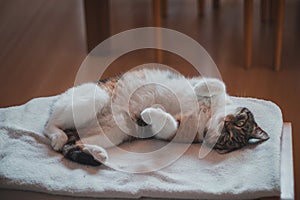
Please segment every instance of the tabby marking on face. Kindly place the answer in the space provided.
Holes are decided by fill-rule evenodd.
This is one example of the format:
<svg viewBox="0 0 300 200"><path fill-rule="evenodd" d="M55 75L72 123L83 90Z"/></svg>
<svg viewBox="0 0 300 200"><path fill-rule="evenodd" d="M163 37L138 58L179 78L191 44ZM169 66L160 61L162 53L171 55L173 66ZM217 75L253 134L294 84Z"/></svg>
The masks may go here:
<svg viewBox="0 0 300 200"><path fill-rule="evenodd" d="M250 144L249 139L258 139L257 143L258 142L268 140L269 138L268 134L258 126L254 119L253 114L246 108L239 108L239 111L234 115L230 115L226 116L221 134L217 142L214 147L219 153L227 153L237 149L239 149Z"/></svg>

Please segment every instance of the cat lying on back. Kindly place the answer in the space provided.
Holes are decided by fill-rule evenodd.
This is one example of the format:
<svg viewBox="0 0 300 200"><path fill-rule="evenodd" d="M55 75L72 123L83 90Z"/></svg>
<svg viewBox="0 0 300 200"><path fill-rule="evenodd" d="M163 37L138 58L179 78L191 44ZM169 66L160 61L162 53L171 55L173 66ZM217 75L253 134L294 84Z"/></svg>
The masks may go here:
<svg viewBox="0 0 300 200"><path fill-rule="evenodd" d="M192 78L186 78L170 71L144 69L127 73L120 77L104 80L97 83L86 83L70 89L60 95L54 105L44 132L49 139L54 150L62 152L65 157L79 163L94 165L98 165L105 162L108 157L105 149L120 144L133 138L155 138L169 141L182 142L203 142L221 153L229 152L246 146L252 138L262 141L269 139L268 134L259 127L255 121L252 113L246 108L237 108L231 103L226 91L224 83L217 79L196 77Z"/></svg>

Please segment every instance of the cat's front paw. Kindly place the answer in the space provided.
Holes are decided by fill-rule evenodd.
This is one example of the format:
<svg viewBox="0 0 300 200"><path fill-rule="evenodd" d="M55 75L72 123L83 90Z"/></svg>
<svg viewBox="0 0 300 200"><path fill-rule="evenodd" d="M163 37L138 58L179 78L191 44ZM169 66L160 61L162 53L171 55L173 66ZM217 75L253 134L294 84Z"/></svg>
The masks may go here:
<svg viewBox="0 0 300 200"><path fill-rule="evenodd" d="M141 118L142 118L144 122L150 125L153 133L152 134L159 138L166 139L171 137L176 131L178 126L177 122L172 115L166 112L159 108L146 108L141 114Z"/></svg>
<svg viewBox="0 0 300 200"><path fill-rule="evenodd" d="M158 108L146 108L141 114L141 118L142 118L144 122L150 125L153 124L160 119L162 119L166 116L164 116L164 111L162 109Z"/></svg>
<svg viewBox="0 0 300 200"><path fill-rule="evenodd" d="M108 158L108 156L106 150L104 148L94 145L89 145L87 144L83 146L83 150L84 152L89 154L93 156L94 159L101 163L105 163Z"/></svg>
<svg viewBox="0 0 300 200"><path fill-rule="evenodd" d="M67 138L66 134L62 133L58 133L60 132L56 133L52 135L51 136L50 141L51 139L51 144L52 148L56 151L60 151L67 142L68 138Z"/></svg>
<svg viewBox="0 0 300 200"><path fill-rule="evenodd" d="M220 94L224 94L226 93L226 89L224 83L221 81L217 79L209 78L205 78L207 79L204 79L195 85L194 88L195 93L199 96L204 96L211 97Z"/></svg>

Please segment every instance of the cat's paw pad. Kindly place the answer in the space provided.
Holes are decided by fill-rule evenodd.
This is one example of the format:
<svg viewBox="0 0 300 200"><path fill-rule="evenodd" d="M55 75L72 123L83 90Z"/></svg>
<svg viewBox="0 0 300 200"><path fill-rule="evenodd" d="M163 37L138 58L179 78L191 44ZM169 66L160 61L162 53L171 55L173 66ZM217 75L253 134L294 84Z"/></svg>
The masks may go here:
<svg viewBox="0 0 300 200"><path fill-rule="evenodd" d="M84 145L83 150L85 152L92 155L94 159L101 163L105 163L108 158L108 156L106 150L104 148L94 145Z"/></svg>
<svg viewBox="0 0 300 200"><path fill-rule="evenodd" d="M141 117L145 123L149 124L153 124L153 122L157 120L159 118L163 117L164 115L164 111L162 109L158 108L147 108L141 113Z"/></svg>
<svg viewBox="0 0 300 200"><path fill-rule="evenodd" d="M52 148L56 151L60 151L67 142L68 139L66 135L62 133L56 133L58 134L53 134L55 135L51 136L51 144Z"/></svg>

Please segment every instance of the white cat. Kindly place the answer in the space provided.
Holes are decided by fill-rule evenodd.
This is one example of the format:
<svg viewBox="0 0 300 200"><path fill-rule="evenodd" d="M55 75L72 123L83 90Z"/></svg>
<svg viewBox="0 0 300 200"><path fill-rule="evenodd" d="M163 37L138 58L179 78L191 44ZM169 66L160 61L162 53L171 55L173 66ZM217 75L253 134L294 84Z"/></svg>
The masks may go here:
<svg viewBox="0 0 300 200"><path fill-rule="evenodd" d="M221 152L228 152L246 146L251 138L256 138L262 140L268 140L268 136L256 123L252 114L247 108L236 108L232 106L223 82L217 79L196 77L188 78L170 71L143 69L129 72L119 77L105 80L98 83L87 83L69 89L58 98L54 105L44 132L49 139L54 150L60 151L68 158L77 162L86 164L104 163L108 157L105 149L119 144L132 138L153 138L179 142L205 142Z"/></svg>

